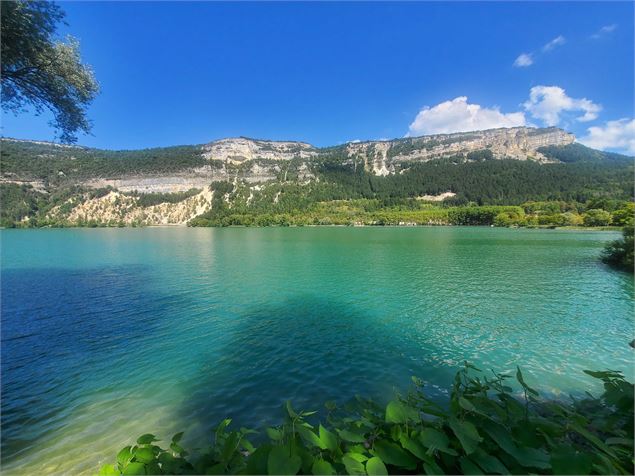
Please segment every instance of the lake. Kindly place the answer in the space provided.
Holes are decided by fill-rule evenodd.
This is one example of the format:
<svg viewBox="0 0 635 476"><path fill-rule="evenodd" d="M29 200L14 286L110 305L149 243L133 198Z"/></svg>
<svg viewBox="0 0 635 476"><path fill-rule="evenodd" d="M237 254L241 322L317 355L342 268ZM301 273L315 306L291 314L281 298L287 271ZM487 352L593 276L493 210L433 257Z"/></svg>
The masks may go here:
<svg viewBox="0 0 635 476"><path fill-rule="evenodd" d="M598 260L605 242L618 238L618 232L448 227L392 228L323 228L123 229L1 230L2 260L2 461L4 474L95 473L99 464L113 460L117 450L143 433L153 432L163 439L185 429L185 447L212 435L210 429L228 415L238 424L255 427L281 422L283 401L291 399L297 409L320 409L327 400L346 402L358 393L383 402L408 387L413 374L423 379L434 398L444 399L453 375L465 359L483 369L512 372L520 364L530 385L560 396L601 389L582 369L619 369L633 380L634 351L627 345L634 335L633 276L609 269Z"/></svg>

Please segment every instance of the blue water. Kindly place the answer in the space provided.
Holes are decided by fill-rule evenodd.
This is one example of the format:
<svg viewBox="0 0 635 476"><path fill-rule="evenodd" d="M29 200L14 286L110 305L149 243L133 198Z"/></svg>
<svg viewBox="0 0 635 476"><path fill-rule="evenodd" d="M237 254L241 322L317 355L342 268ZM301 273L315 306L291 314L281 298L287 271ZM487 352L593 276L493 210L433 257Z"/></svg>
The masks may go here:
<svg viewBox="0 0 635 476"><path fill-rule="evenodd" d="M307 228L3 230L0 235L2 256L2 470L7 474L90 473L140 433L151 432L164 437L185 429L187 444L205 437L219 420L230 415L237 424L258 427L280 421L282 403L290 398L298 408L317 409L327 400L346 401L358 393L383 401L407 387L413 374L426 380L430 393L441 400L458 366L466 359L487 370L508 371L521 364L530 382L544 391L561 394L600 390L582 369L616 369L633 378L634 352L628 345L634 334L633 276L606 268L598 258L604 244L620 235L614 232L597 232L440 227L436 228Z"/></svg>

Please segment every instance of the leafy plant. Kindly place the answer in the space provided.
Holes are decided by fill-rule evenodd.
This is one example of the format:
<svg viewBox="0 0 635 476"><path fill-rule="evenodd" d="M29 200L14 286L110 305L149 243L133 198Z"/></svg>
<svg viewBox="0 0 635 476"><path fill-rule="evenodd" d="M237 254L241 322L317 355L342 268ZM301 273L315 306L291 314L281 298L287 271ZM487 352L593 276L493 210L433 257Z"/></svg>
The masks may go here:
<svg viewBox="0 0 635 476"><path fill-rule="evenodd" d="M265 437L257 447L247 438L257 433L247 429L230 430L231 419L223 420L215 431L211 446L191 457L179 444L182 433L175 435L166 450L155 444L156 438L150 434L141 436L134 447L128 446L121 450L115 462L101 468L99 475L130 474L332 474L371 475L400 474L633 474L633 386L619 372L585 372L604 383L604 393L598 398L593 397L567 402L542 398L539 393L527 384L520 369L516 373L518 393L509 384L510 376L494 373L489 376L467 363L456 375L448 405L440 406L425 395L423 382L413 377L415 386L409 393L392 401L384 408L369 400L359 398L352 404L340 409L332 403L326 403L327 415L323 423L308 422L317 412L295 410L288 401L285 406L285 417L281 425L264 429Z"/></svg>

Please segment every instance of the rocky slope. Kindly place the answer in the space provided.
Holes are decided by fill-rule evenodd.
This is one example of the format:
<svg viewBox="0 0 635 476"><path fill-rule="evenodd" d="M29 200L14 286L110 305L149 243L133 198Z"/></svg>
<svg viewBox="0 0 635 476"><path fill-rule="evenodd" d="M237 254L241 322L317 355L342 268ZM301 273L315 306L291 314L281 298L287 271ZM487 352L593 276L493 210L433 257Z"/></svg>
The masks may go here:
<svg viewBox="0 0 635 476"><path fill-rule="evenodd" d="M253 207L255 203L279 203L281 185L313 190L310 200L320 200L320 188L336 174L341 182L339 190L348 190L354 185L349 174L359 173L361 167L369 174L377 176L403 175L408 181L418 164L450 158L450 163L480 162L504 159L533 162L538 169L561 161L548 148L567 146L575 141L575 136L560 129L514 128L404 138L381 141L352 142L326 148L318 148L304 142L256 140L242 137L218 140L204 145L125 151L109 151L31 141L2 139L0 186L20 186L50 199L54 206L46 208L45 217L53 222L74 224L94 221L122 225L181 225L219 205L233 209L240 201L243 207ZM433 184L409 195L428 201L442 201L463 192L450 184L437 187ZM593 152L593 160L604 161L610 155L574 144L585 157ZM212 183L229 183L234 194L215 192ZM77 187L80 191L60 200L58 191ZM139 194L154 194L152 206L139 199ZM416 183L444 180L430 178L431 171ZM304 200L310 193L294 190L294 194ZM328 196L343 196L332 188ZM412 184L401 181L410 189L415 190ZM176 199L176 193L188 192Z"/></svg>

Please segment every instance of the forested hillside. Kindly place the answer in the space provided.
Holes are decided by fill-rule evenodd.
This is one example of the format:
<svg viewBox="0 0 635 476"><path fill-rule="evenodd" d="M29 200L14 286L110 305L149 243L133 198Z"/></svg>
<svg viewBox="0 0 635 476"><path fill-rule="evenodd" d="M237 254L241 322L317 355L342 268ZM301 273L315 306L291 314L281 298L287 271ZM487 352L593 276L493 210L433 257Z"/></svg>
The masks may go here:
<svg viewBox="0 0 635 476"><path fill-rule="evenodd" d="M610 215L633 200L633 158L599 151L576 144L543 146L536 149L542 160L522 160L497 156L491 147L448 154L435 158L410 155L414 147L439 147L438 141L402 139L380 143L348 144L320 149L297 148L305 155L288 159L294 143L271 143L284 145L284 160L275 160L276 148L266 141L240 140L242 157L232 156L232 140L217 142L227 160L210 159L204 146L184 146L128 151L111 151L24 141L3 140L0 158L2 211L1 220L3 226L192 224L200 225L253 224L389 224L393 223L432 224L454 223L493 224L497 215L499 224L538 225L619 225ZM446 210L452 207L470 207L504 206L509 208L488 209L479 220L453 218ZM527 205L533 202L558 202L557 208L537 219ZM460 147L459 139L450 137L442 147ZM598 209L609 215L585 218L589 211ZM543 216L570 213L548 220ZM377 173L377 160L382 160L381 174ZM395 157L402 157L396 162L385 162ZM474 135L462 135L471 141Z"/></svg>

